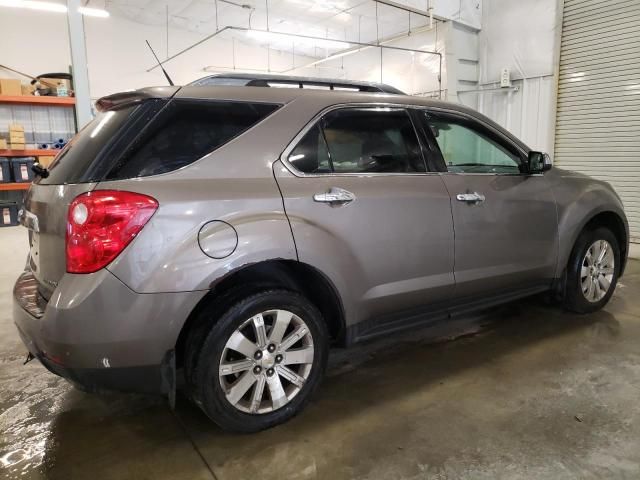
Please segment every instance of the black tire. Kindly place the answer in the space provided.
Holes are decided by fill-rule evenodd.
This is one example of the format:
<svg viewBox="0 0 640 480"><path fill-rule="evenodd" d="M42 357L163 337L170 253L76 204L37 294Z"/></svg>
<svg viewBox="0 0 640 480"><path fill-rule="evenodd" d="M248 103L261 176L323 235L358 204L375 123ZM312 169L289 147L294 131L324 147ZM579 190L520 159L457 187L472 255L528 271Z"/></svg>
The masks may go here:
<svg viewBox="0 0 640 480"><path fill-rule="evenodd" d="M601 309L607 304L614 292L619 275L621 263L621 256L619 244L614 234L608 229L604 227L598 227L598 228L586 230L581 233L577 240L568 263L565 293L563 301L564 307L571 311L582 314L591 313ZM580 274L583 260L590 246L598 240L605 240L611 245L614 256L614 268L613 277L608 290L602 299L596 302L590 302L583 293Z"/></svg>
<svg viewBox="0 0 640 480"><path fill-rule="evenodd" d="M196 361L185 367L191 370L187 375L191 382L192 397L206 415L224 430L241 433L256 432L285 422L300 412L307 404L320 383L326 367L328 351L328 337L326 325L318 309L301 294L284 290L266 290L238 301L225 310L208 332L199 352L195 356ZM226 344L231 335L246 321L259 313L274 309L288 310L304 321L310 332L313 342L314 352L309 375L297 394L282 407L267 413L254 414L241 411L228 401L218 375L219 367Z"/></svg>

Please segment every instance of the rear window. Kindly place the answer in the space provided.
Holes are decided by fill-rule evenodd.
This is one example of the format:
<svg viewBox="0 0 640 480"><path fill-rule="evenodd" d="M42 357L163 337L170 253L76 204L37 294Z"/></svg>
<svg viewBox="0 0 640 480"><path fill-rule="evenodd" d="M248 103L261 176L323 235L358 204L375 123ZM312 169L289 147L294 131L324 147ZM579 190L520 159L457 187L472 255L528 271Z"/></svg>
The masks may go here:
<svg viewBox="0 0 640 480"><path fill-rule="evenodd" d="M73 139L51 167L49 178L39 180L44 184L78 183L95 181L123 179L155 175L172 171L192 163L218 148L262 120L277 109L279 105L258 103L175 99L170 101L155 101L139 106L101 113Z"/></svg>
<svg viewBox="0 0 640 480"><path fill-rule="evenodd" d="M76 135L68 143L58 155L55 161L49 168L50 173L47 178L38 178L35 182L43 184L51 184L80 183L93 180L87 177L101 153L119 131L134 115L139 107L133 106L100 113Z"/></svg>

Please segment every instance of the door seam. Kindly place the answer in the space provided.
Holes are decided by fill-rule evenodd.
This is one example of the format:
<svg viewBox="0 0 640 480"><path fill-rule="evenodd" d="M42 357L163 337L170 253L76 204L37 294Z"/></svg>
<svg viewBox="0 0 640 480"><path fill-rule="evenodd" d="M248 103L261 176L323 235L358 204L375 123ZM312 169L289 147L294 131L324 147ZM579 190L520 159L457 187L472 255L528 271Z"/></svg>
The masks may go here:
<svg viewBox="0 0 640 480"><path fill-rule="evenodd" d="M298 249L295 237L289 216L286 210L285 202L283 193L277 180L275 173L275 164L281 161L278 159L271 164L272 171L272 175L277 188L279 192L284 214L288 224L295 251L297 261L300 262Z"/></svg>

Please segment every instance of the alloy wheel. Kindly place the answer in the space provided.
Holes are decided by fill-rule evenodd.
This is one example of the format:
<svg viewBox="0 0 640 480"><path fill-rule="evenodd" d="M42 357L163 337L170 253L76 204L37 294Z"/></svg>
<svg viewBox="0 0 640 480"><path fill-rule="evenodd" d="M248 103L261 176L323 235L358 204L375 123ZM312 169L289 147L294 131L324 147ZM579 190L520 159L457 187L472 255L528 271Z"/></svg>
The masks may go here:
<svg viewBox="0 0 640 480"><path fill-rule="evenodd" d="M278 309L265 311L253 316L244 322L234 331L225 344L219 367L219 381L229 403L242 412L256 414L270 413L281 408L290 402L300 391L309 377L314 359L313 339L309 328L302 318L287 310Z"/></svg>
<svg viewBox="0 0 640 480"><path fill-rule="evenodd" d="M580 277L582 292L585 298L591 303L595 303L601 300L607 293L611 287L613 281L615 269L615 259L613 250L610 244L605 240L597 240L588 248L581 265Z"/></svg>

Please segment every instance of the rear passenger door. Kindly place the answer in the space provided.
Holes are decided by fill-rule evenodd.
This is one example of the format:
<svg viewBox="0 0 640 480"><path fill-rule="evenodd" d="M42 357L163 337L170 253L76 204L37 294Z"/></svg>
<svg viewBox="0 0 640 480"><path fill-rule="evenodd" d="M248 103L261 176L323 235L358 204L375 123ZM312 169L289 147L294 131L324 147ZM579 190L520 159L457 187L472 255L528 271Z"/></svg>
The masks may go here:
<svg viewBox="0 0 640 480"><path fill-rule="evenodd" d="M405 314L407 310L421 311L423 305L448 299L453 291L453 232L449 196L439 174L427 170L421 141L416 132L412 115L407 109L392 107L342 107L331 110L310 123L296 138L275 165L275 175L283 196L286 212L291 223L300 261L316 267L333 281L343 300L348 322L372 321L358 326L356 336L364 337L379 329L388 330L414 318ZM403 312L404 319L395 318L396 312Z"/></svg>

